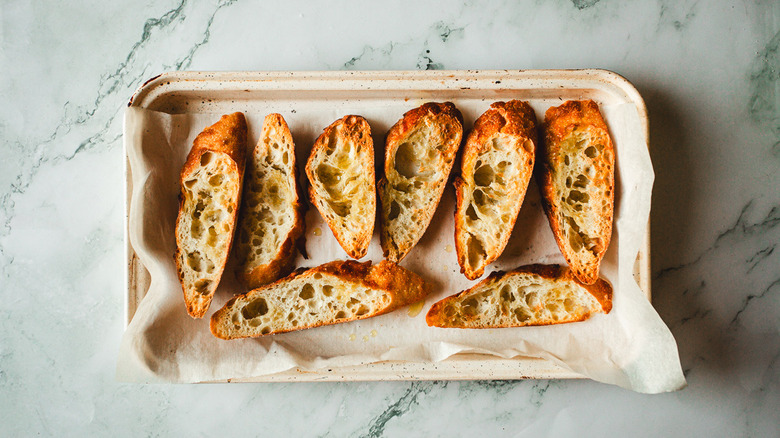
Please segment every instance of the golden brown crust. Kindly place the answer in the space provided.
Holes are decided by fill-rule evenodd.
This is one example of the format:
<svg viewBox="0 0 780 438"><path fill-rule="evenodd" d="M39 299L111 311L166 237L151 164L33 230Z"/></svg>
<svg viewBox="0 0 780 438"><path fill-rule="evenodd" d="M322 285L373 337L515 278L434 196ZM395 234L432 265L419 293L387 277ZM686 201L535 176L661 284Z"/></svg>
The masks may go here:
<svg viewBox="0 0 780 438"><path fill-rule="evenodd" d="M310 182L309 189L309 198L328 225L340 245L351 258L358 259L364 257L367 253L373 232L374 218L376 209L375 168L373 141L371 134L370 126L365 118L355 115L347 115L329 125L317 139L314 144L305 168L305 171ZM327 215L324 197L314 189L314 182L317 178L314 167L317 163L316 157L321 150L333 142L343 142L348 140L366 150L366 161L361 164L372 183L371 190L367 193L371 217L370 224L362 229L340 230L336 223ZM356 241L350 241L349 237L354 237Z"/></svg>
<svg viewBox="0 0 780 438"><path fill-rule="evenodd" d="M295 198L293 202L294 218L294 225L278 249L275 257L269 262L249 270L241 266L236 269L236 275L238 280L249 289L253 289L276 280L290 273L293 269L296 256L296 250L301 240L305 238L304 204L300 200L300 189L297 179L297 169L293 138L285 119L279 114L273 113L266 116L263 123L263 133L260 140L256 146L255 156L262 147L269 148L263 142L262 136L266 135L265 131L271 127L275 127L283 138L285 144L293 145L293 153L289 156L291 172L289 176L289 183L293 185ZM241 215L246 214L242 210ZM239 234L245 231L239 230Z"/></svg>
<svg viewBox="0 0 780 438"><path fill-rule="evenodd" d="M583 101L568 101L560 106L548 109L545 116L545 140L540 150L539 169L537 173L543 206L557 243L568 263L579 279L587 284L597 281L600 262L610 243L614 211L614 170L615 150L607 127L596 103L590 100ZM565 166L564 161L567 155L562 149L561 145L572 138L575 133L603 146L603 150L597 157L585 158L593 171L587 193L594 204L602 200L606 201L603 208L594 207L598 212L598 217L590 218L598 224L593 247L591 251L577 253L565 237L560 198L556 194L555 174Z"/></svg>
<svg viewBox="0 0 780 438"><path fill-rule="evenodd" d="M380 240L384 255L390 261L399 262L403 259L423 235L431 220L446 187L447 181L461 143L463 130L463 118L459 110L450 102L439 103L435 102L430 102L405 113L401 119L387 132L385 144L385 160L382 177L376 186L380 196L381 222ZM397 173L394 168L394 158L399 147L415 130L427 124L438 126L438 137L432 140L446 146L437 150L445 164L445 168L441 169L443 174L440 183L434 187L435 191L434 200L421 211L419 221L415 224L414 237L410 242L397 242L395 237L390 230L388 217L391 213L385 205L387 194L389 188L388 177L392 172ZM426 166L427 162L422 162L419 171L430 171Z"/></svg>
<svg viewBox="0 0 780 438"><path fill-rule="evenodd" d="M299 269L288 276L273 283L235 297L228 301L223 308L213 314L210 323L211 332L220 339L236 339L248 336L231 336L223 329L228 323L231 307L237 301L270 292L276 287L299 277L316 278L317 274L326 274L338 277L341 281L355 283L370 289L381 290L387 292L391 299L390 303L382 309L376 312L350 318L345 318L326 323L307 326L301 326L291 330L280 330L267 334L277 334L364 319L381 315L421 300L431 292L433 286L413 272L405 269L392 262L384 261L372 266L371 262L359 262L352 260L345 261L332 261L311 269Z"/></svg>
<svg viewBox="0 0 780 438"><path fill-rule="evenodd" d="M227 154L236 163L239 173L243 179L246 156L247 142L247 129L246 120L243 113L237 112L228 115L224 115L214 124L204 129L195 139L182 171L182 176L189 175L200 165L200 156L207 151Z"/></svg>
<svg viewBox="0 0 780 438"><path fill-rule="evenodd" d="M476 318L470 318L466 315L460 315L465 319L464 323L455 325L445 315L444 309L449 304L457 301L469 295L480 286L515 275L521 275L534 274L548 280L572 282L582 287L596 299L601 306L602 313L609 313L612 308L612 286L606 281L600 278L592 284L586 284L578 280L572 271L565 267L557 265L550 265L535 264L520 267L509 272L494 271L487 277L472 287L437 302L433 304L426 316L426 322L429 326L445 328L496 328L519 327L531 325L549 325L586 320L591 314L585 314L578 318L556 322L547 321L534 324L526 324L520 323L483 326L469 326Z"/></svg>
<svg viewBox="0 0 780 438"><path fill-rule="evenodd" d="M441 137L445 138L462 136L462 130L463 118L461 113L452 102L439 103L435 102L429 102L419 107L413 109L406 112L403 116L388 132L386 136L386 144L396 146L396 147L406 138L410 131L414 129L427 118L440 119L447 121L457 121L457 124L453 123L449 128L446 128L441 131ZM393 149L386 146L385 155L385 173L387 173L391 164ZM459 148L449 148L443 152L447 161L453 162ZM446 126L445 122L442 126Z"/></svg>
<svg viewBox="0 0 780 438"><path fill-rule="evenodd" d="M533 169L538 135L535 113L527 102L513 100L508 102L496 102L477 119L472 130L468 135L462 156L461 176L454 179L457 200L455 214L455 247L461 271L466 277L472 280L483 275L485 267L497 259L505 248L523 202ZM467 209L471 203L471 192L476 189L474 178L478 158L495 147L491 141L499 135L512 141L520 162L516 163L520 174L508 180L504 174L505 170L493 169L496 175L503 178L507 193L495 193L494 201L500 204L510 198L513 204L508 212L508 221L500 226L502 233L499 241L485 248L485 257L473 267L469 259L467 220ZM494 236L477 236L483 242L489 242ZM484 190L495 190L492 184ZM477 220L489 220L481 218Z"/></svg>
<svg viewBox="0 0 780 438"><path fill-rule="evenodd" d="M237 112L227 115L223 115L219 121L203 130L195 139L180 176L180 203L177 224L182 220L183 208L185 203L184 194L184 181L200 166L201 156L205 153L210 152L227 155L233 162L231 171L238 173L238 196L230 217L234 230L240 201L241 184L243 179L247 145L247 127L245 118L243 113ZM176 232L177 247L174 257L176 264L178 276L181 284L188 313L194 318L202 318L209 307L218 283L214 282L205 294L187 290L184 284L183 270L181 264L181 240L185 237ZM223 263L218 268L218 277L222 276L233 239L232 233L229 237Z"/></svg>

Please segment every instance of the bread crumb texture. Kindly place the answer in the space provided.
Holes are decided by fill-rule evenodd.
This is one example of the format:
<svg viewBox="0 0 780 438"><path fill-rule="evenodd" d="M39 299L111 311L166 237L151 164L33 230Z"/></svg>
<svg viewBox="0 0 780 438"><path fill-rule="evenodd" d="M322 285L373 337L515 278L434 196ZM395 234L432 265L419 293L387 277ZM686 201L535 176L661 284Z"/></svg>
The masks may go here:
<svg viewBox="0 0 780 438"><path fill-rule="evenodd" d="M188 312L194 317L202 317L210 304L211 298L219 283L231 246L241 188L246 145L246 126L243 114L235 113L223 117L215 124L207 128L196 138L181 175L181 200L176 229L177 250L176 255L177 268Z"/></svg>
<svg viewBox="0 0 780 438"><path fill-rule="evenodd" d="M380 184L380 194L382 209L382 246L388 260L399 262L420 239L429 225L445 187L462 138L462 116L452 103L442 103L429 103L408 112L390 130L387 137L384 180Z"/></svg>
<svg viewBox="0 0 780 438"><path fill-rule="evenodd" d="M374 266L369 262L361 263L353 261L334 261L306 271L300 270L284 279L234 298L212 316L211 331L217 337L227 339L259 336L339 323L372 317L422 299L432 287L415 274L402 268L391 262L384 261Z"/></svg>
<svg viewBox="0 0 780 438"><path fill-rule="evenodd" d="M286 122L279 114L270 114L265 118L260 139L254 150L253 156L248 165L242 203L236 251L241 276L250 287L256 287L277 279L279 275L286 275L291 268L290 263L295 254L294 241L302 232L302 221L295 171L295 150L293 140ZM258 269L275 271L269 272L252 272ZM268 266L275 261L282 266Z"/></svg>
<svg viewBox="0 0 780 438"><path fill-rule="evenodd" d="M233 161L225 154L213 152L204 152L201 156L200 165L183 183L183 192L184 200L177 230L179 238L179 263L182 268L182 283L185 289L210 297L220 279L233 230L234 207L238 200L239 187L238 177ZM195 296L195 301L201 301L199 297Z"/></svg>
<svg viewBox="0 0 780 438"><path fill-rule="evenodd" d="M607 313L611 308L611 288L606 281L601 280L594 286L587 286L577 281L568 269L555 266L532 265L506 273L495 273L472 288L434 304L426 317L428 325L440 327L465 328L494 328L557 324L585 320L593 313Z"/></svg>
<svg viewBox="0 0 780 438"><path fill-rule="evenodd" d="M463 273L471 280L482 275L486 266L500 256L506 245L523 202L533 169L537 138L536 117L532 109L527 103L519 101L493 103L492 107L478 118L467 140L463 155L460 179L455 181L458 199L456 214L456 242L458 249L458 259Z"/></svg>
<svg viewBox="0 0 780 438"><path fill-rule="evenodd" d="M543 191L549 219L559 245L568 262L580 279L588 283L597 280L600 261L608 246L611 237L614 191L614 149L606 126L596 104L591 101L570 101L559 107L548 110L546 117L546 172Z"/></svg>
<svg viewBox="0 0 780 438"><path fill-rule="evenodd" d="M368 122L363 117L351 115L338 120L324 130L314 145L306 167L306 172L311 185L310 190L312 201L321 213L344 250L353 258L360 258L366 254L373 230L376 207L374 156L373 142Z"/></svg>
<svg viewBox="0 0 780 438"><path fill-rule="evenodd" d="M363 287L357 284L341 282L338 278L325 274L315 274L310 277L295 279L271 293L238 302L233 306L230 317L233 330L242 329L243 335L256 336L268 334L272 332L283 332L330 323L336 323L350 320L379 311L389 304L390 299L387 293L379 290Z"/></svg>

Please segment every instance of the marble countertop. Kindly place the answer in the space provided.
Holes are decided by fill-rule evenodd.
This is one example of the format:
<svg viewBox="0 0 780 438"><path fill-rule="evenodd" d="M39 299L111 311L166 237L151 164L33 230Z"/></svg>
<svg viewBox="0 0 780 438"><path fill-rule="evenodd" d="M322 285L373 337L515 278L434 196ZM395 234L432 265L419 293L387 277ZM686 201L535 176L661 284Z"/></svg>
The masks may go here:
<svg viewBox="0 0 780 438"><path fill-rule="evenodd" d="M3 158L0 165L0 435L117 436L438 436L776 436L780 422L780 204L780 2L679 1L629 2L582 0L547 2L409 2L309 4L301 1L34 2L10 0L0 5L0 135ZM627 77L645 98L650 118L651 153L656 174L651 220L653 304L676 338L688 388L670 394L644 395L587 380L171 385L122 384L115 381L116 358L123 329L124 280L122 115L128 98L149 77L170 70L300 70L539 69L543 68L605 68Z"/></svg>

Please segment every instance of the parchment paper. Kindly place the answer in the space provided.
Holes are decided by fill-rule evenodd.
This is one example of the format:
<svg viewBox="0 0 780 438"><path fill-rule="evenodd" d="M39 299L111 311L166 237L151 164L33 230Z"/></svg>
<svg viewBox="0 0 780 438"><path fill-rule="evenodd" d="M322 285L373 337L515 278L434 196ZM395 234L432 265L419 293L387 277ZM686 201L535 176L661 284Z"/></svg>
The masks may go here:
<svg viewBox="0 0 780 438"><path fill-rule="evenodd" d="M614 308L608 315L596 315L584 322L541 327L477 330L428 328L423 317L434 302L476 284L460 274L454 249L453 226L454 192L449 186L424 237L401 264L437 286L417 314L413 306L376 318L256 339L222 341L209 334L208 317L231 297L246 291L234 278L231 259L206 317L195 321L187 315L173 260L175 246L174 227L178 205L179 174L196 134L219 118L219 114L194 113L174 115L130 107L125 112L125 142L132 173L133 188L129 214L129 237L134 250L151 275L151 285L122 338L117 369L117 380L135 382L200 382L267 375L298 367L304 370L364 364L384 360L441 361L459 352L484 353L509 358L520 356L544 358L591 379L642 392L654 393L680 389L685 386L675 340L633 279L632 269L645 234L654 175L635 106L627 105L601 106L617 148L616 183L616 210L612 241L602 263L601 274L614 288ZM383 135L403 112L380 105L351 108L333 105L294 110L273 107L263 112L247 112L250 149L256 143L263 117L270 111L281 112L294 135L299 171L304 166L313 141L326 125L348 113L364 114L372 126L378 167L383 164ZM537 187L533 179L504 255L486 270L510 269L529 263L565 263L542 210ZM306 213L308 261L300 255L295 265L312 267L331 260L348 258L314 207ZM456 102L463 112L467 129L490 102L465 107ZM376 227L368 255L361 260L383 260ZM539 118L549 106L532 102ZM410 110L417 103L406 102Z"/></svg>

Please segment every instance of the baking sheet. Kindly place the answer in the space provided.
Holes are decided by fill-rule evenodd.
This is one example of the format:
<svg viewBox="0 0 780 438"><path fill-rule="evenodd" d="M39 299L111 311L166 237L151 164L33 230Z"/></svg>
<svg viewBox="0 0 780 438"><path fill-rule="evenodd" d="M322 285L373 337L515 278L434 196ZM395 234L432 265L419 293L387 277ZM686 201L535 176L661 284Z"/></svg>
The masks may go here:
<svg viewBox="0 0 780 438"><path fill-rule="evenodd" d="M132 318L122 342L117 374L121 380L190 382L281 377L294 380L321 378L507 378L584 376L640 391L655 392L676 389L684 385L674 340L639 288L634 277L637 254L647 243L646 229L653 175L649 160L643 104L625 90L614 85L620 78L607 72L482 72L390 73L259 74L176 74L156 79L138 92L125 117L125 142L131 169L128 227L131 261L129 296L141 289L147 294L135 311L129 299L128 316ZM541 120L545 110L567 98L592 98L600 103L617 148L616 218L612 242L602 265L602 276L614 284L614 311L577 324L495 330L453 330L428 328L423 316L433 302L475 284L459 274L452 234L453 192L449 187L425 236L402 264L438 286L423 305L362 321L256 339L227 342L211 337L206 320L193 320L186 315L171 255L174 249L173 226L176 216L179 172L195 135L225 112L241 110L247 114L251 145L256 142L263 116L272 111L283 114L295 138L299 167L306 161L312 142L326 125L348 113L364 115L371 124L378 160L382 164L384 132L406 111L430 100L452 100L463 113L466 129L494 100L528 99ZM502 257L488 269L509 269L527 263L565 263L557 248L539 202L538 188L532 182L510 241ZM346 257L315 209L306 215L308 260L298 258L297 266L311 266ZM233 295L244 291L233 277L230 263L207 317ZM380 261L381 255L377 232L365 260ZM148 285L132 273L140 271L136 259L150 272ZM446 372L435 372L445 361L450 366Z"/></svg>

